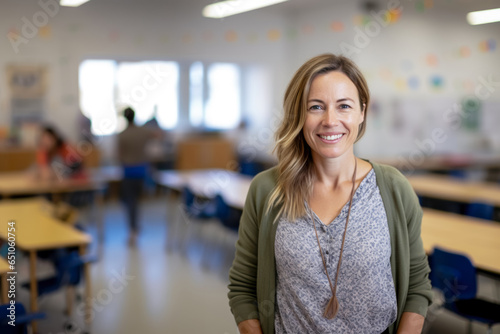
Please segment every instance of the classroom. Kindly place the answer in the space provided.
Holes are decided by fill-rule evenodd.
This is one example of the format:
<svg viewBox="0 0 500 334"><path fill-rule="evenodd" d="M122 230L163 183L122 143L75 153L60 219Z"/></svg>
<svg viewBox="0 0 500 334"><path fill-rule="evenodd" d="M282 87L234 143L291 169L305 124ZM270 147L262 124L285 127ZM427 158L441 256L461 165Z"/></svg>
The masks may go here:
<svg viewBox="0 0 500 334"><path fill-rule="evenodd" d="M194 333L349 333L500 334L500 61L500 5L496 0L183 0L1 0L0 9L0 158L0 333L73 334Z"/></svg>

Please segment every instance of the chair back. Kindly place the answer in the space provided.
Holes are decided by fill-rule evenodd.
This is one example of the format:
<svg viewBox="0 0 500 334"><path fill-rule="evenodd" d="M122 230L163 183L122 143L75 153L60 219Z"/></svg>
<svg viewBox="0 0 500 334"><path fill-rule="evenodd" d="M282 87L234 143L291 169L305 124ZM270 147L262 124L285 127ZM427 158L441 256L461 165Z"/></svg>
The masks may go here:
<svg viewBox="0 0 500 334"><path fill-rule="evenodd" d="M15 305L15 318L16 316L15 326L12 326L7 323L11 320L7 317L10 313L10 309L9 311L10 304L6 304L0 305L0 333L5 334L27 334L27 324L19 323L17 319L25 315L26 311L22 303L16 302Z"/></svg>
<svg viewBox="0 0 500 334"><path fill-rule="evenodd" d="M83 263L77 251L71 251L54 259L54 263L56 270L56 274L58 283L62 286L68 286L66 285L74 286L79 285L81 280L82 274Z"/></svg>
<svg viewBox="0 0 500 334"><path fill-rule="evenodd" d="M489 220L493 220L494 214L494 206L492 205L483 203L475 202L476 203L471 203L467 205L466 211L466 215L473 217L478 218Z"/></svg>
<svg viewBox="0 0 500 334"><path fill-rule="evenodd" d="M439 248L434 248L433 254L430 258L430 265L431 269L430 278L433 286L442 292L445 298L446 302L451 302L462 299L468 299L475 298L477 291L476 270L469 258L461 254L449 252Z"/></svg>
<svg viewBox="0 0 500 334"><path fill-rule="evenodd" d="M235 208L231 207L226 203L221 195L217 195L215 199L217 208L217 217L221 222L223 226L229 229L234 231L238 231L239 227L240 218L241 218L242 211Z"/></svg>
<svg viewBox="0 0 500 334"><path fill-rule="evenodd" d="M192 190L188 187L184 187L182 193L182 200L185 207L186 213L194 218L198 218L202 219L214 217L215 213L215 209L212 200L208 199L202 199L196 196Z"/></svg>

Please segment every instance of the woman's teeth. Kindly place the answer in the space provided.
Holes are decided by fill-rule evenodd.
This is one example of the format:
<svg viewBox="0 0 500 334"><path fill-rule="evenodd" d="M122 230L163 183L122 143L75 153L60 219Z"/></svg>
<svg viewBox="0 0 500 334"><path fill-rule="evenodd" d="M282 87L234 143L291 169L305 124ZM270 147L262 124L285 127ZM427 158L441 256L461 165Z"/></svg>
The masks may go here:
<svg viewBox="0 0 500 334"><path fill-rule="evenodd" d="M319 136L323 139L332 141L340 138L344 134L337 134L339 135L325 136L321 135Z"/></svg>

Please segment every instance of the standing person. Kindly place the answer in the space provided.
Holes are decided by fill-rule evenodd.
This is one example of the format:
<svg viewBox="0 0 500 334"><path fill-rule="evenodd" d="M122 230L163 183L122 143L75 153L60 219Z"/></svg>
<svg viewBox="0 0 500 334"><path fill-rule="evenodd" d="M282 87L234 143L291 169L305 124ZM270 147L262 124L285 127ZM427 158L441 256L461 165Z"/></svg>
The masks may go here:
<svg viewBox="0 0 500 334"><path fill-rule="evenodd" d="M422 213L417 197L405 177L394 168L363 160L354 155L353 144L362 137L366 127L366 115L370 97L366 81L355 64L343 56L324 54L311 59L301 66L289 84L284 97L284 118L276 134L277 166L256 176L251 185L241 219L235 258L230 272L229 303L241 333L401 333L421 333L427 309L432 298L427 259L420 236Z"/></svg>
<svg viewBox="0 0 500 334"><path fill-rule="evenodd" d="M153 132L143 127L136 126L134 122L135 116L135 111L131 108L126 108L123 112L128 124L127 128L118 135L118 152L119 160L123 168L124 176L122 184L121 196L127 210L130 229L129 245L134 246L138 235L138 225L139 203L142 188L148 169L148 161L145 152L146 145L153 136Z"/></svg>

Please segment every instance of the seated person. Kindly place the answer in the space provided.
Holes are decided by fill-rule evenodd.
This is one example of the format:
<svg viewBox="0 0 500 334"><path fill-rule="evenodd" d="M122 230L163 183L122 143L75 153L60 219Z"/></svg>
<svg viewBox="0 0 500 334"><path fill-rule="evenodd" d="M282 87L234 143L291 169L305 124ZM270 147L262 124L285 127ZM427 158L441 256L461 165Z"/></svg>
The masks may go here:
<svg viewBox="0 0 500 334"><path fill-rule="evenodd" d="M78 178L84 176L83 170L82 157L68 144L62 138L55 129L49 126L43 127L40 137L39 146L36 155L36 161L37 167L36 172L36 176L46 180L56 179Z"/></svg>

